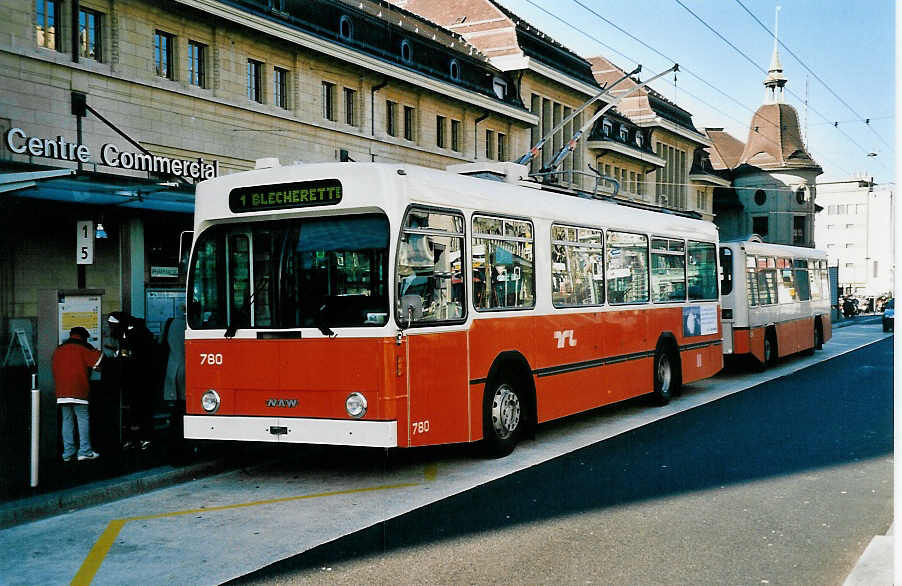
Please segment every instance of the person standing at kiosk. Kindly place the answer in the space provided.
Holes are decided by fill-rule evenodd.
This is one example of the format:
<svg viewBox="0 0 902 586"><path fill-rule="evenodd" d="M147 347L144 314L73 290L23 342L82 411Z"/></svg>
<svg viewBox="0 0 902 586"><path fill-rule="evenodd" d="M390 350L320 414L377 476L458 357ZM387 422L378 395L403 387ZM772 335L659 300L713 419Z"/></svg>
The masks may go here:
<svg viewBox="0 0 902 586"><path fill-rule="evenodd" d="M123 312L112 312L108 318L112 338L117 342L116 360L119 367L119 378L114 383L120 388L125 408L124 415L125 438L123 449L138 447L143 451L147 450L150 446L153 433L153 418L154 402L152 362L153 337L142 320Z"/></svg>
<svg viewBox="0 0 902 586"><path fill-rule="evenodd" d="M54 351L52 358L52 370L57 401L62 413L63 461L70 462L76 457L76 451L74 435L76 423L78 428L79 444L77 455L79 461L96 459L101 455L93 450L90 440L89 407L89 379L91 370L100 368L103 354L88 343L89 333L86 328L78 326L71 329L67 340Z"/></svg>

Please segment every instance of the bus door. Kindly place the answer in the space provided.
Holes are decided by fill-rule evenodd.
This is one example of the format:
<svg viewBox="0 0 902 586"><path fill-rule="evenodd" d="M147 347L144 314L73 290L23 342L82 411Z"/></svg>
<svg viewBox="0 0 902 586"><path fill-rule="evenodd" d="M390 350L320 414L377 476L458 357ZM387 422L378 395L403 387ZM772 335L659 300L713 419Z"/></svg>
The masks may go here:
<svg viewBox="0 0 902 586"><path fill-rule="evenodd" d="M407 431L399 433L399 443L413 446L467 441L469 437L468 420L468 383L465 284L463 278L464 218L460 213L411 207L406 214L399 241L396 277L397 319L405 328L404 354L407 372Z"/></svg>

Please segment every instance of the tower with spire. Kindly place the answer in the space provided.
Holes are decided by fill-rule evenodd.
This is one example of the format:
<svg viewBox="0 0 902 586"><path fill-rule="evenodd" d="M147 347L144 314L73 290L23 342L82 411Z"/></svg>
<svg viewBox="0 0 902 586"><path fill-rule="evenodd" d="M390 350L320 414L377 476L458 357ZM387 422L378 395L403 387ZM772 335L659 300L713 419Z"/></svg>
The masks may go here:
<svg viewBox="0 0 902 586"><path fill-rule="evenodd" d="M766 90L764 102L753 115L745 145L718 129L709 129L708 135L714 144L715 155L712 160L721 160L732 173L733 184L729 207L722 210L717 218L723 238L741 238L757 232L766 242L814 247L814 217L819 208L815 205L816 178L823 171L808 152L802 139L797 110L784 101L784 88L788 82L780 60L778 29L779 6L777 7L773 49L767 76L763 82ZM715 193L715 212L717 215L717 193Z"/></svg>

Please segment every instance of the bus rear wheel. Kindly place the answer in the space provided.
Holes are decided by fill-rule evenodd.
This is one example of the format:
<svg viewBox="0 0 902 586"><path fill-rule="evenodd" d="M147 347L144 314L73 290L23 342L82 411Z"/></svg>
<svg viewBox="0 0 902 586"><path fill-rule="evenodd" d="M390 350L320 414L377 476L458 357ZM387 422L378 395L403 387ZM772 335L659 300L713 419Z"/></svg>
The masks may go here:
<svg viewBox="0 0 902 586"><path fill-rule="evenodd" d="M524 404L521 394L513 380L503 377L487 385L483 405L483 451L486 456L496 458L505 456L511 453L522 435L524 426Z"/></svg>
<svg viewBox="0 0 902 586"><path fill-rule="evenodd" d="M776 365L777 361L777 344L776 337L773 330L768 330L765 335L764 344L764 360L762 366L763 369Z"/></svg>
<svg viewBox="0 0 902 586"><path fill-rule="evenodd" d="M667 405L676 392L680 384L680 377L677 371L678 365L671 351L665 346L659 346L655 353L654 366L654 391L653 395L656 403L659 405Z"/></svg>

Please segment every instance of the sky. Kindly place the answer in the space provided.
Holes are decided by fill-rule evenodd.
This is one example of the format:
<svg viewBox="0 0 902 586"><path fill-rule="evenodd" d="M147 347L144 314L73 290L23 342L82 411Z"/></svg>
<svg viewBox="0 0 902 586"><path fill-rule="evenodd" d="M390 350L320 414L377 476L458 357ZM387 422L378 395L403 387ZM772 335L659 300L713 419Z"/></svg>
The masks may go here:
<svg viewBox="0 0 902 586"><path fill-rule="evenodd" d="M719 127L746 143L752 113L764 102L765 90L763 83L772 56L775 12L779 5L780 59L787 82L784 101L796 108L809 152L825 171L817 181L840 180L863 174L880 183L895 182L895 59L895 3L890 0L780 0L501 0L502 5L582 57L602 55L626 70L642 64L642 80L679 63L676 85L671 74L651 86L692 114L696 128Z"/></svg>

